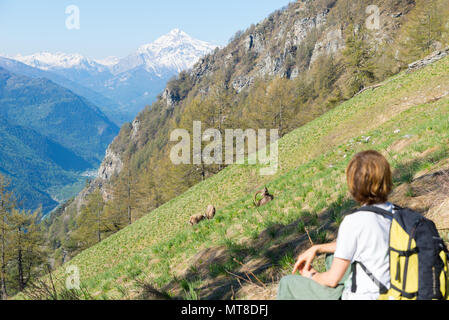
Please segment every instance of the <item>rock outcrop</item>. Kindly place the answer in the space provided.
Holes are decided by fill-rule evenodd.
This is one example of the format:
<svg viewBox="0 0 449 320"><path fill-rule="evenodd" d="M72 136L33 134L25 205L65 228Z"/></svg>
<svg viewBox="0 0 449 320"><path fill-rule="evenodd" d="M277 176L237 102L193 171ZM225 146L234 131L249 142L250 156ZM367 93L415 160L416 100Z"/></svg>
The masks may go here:
<svg viewBox="0 0 449 320"><path fill-rule="evenodd" d="M97 179L105 180L107 181L115 175L119 174L121 171L123 167L123 163L119 155L113 151L111 147L109 147L106 152L106 155L98 171L98 177Z"/></svg>
<svg viewBox="0 0 449 320"><path fill-rule="evenodd" d="M343 33L341 29L337 28L329 31L326 35L325 39L322 40L316 43L311 60L311 66L321 55L331 55L336 53L341 50L345 47L345 41L343 37Z"/></svg>
<svg viewBox="0 0 449 320"><path fill-rule="evenodd" d="M165 101L166 101L167 108L171 109L172 107L173 109L177 101L177 99L176 99L168 88L166 88L163 93L162 95L162 99Z"/></svg>
<svg viewBox="0 0 449 320"><path fill-rule="evenodd" d="M417 61L412 63L408 66L408 70L409 72L417 70L427 66L428 65L433 63L449 55L449 47L445 48L445 49L433 52L433 53L423 59Z"/></svg>

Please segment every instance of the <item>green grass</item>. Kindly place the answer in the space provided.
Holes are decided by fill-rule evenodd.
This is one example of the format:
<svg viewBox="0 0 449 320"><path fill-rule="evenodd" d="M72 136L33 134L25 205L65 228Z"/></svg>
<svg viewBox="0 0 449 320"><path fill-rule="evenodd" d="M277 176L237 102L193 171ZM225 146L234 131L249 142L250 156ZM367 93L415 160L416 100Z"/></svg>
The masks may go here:
<svg viewBox="0 0 449 320"><path fill-rule="evenodd" d="M337 107L319 118L285 136L279 141L280 169L274 176L258 176L258 166L242 165L233 165L150 213L137 222L93 247L83 252L67 264L79 266L82 281L95 296L102 297L114 296L124 288L118 287L133 281L133 277L151 277L158 286L162 287L181 277L184 271L195 269L190 260L203 249L224 245L233 257L248 259L268 256L274 264L287 271L294 261L292 253L278 256L268 249L272 246L281 243L289 237L298 237L304 234L306 228L322 225L322 212L330 212L328 219L338 227L344 216L356 204L348 198L345 180L345 168L350 158L357 152L368 149L376 149L385 153L395 169L395 184L411 181L416 173L429 168L440 161L449 158L449 101L447 97L435 102L428 101L449 91L449 59L445 59L413 74L402 73L392 78L381 88L369 90ZM191 228L187 223L189 217L205 208L209 204L214 204L218 210L216 218ZM257 211L252 204L252 197L255 191L266 185L276 199ZM187 299L199 298L197 289L203 279L198 279L193 283L186 281L181 284ZM222 265L210 265L209 276L218 277L237 266L230 261ZM261 247L250 246L264 230L270 239ZM310 234L316 242L326 241L330 235L326 230ZM399 150L390 147L399 140L414 139L405 149ZM421 156L424 151L435 148L429 155ZM61 268L57 273L62 276L65 268ZM292 223L293 228L284 228Z"/></svg>

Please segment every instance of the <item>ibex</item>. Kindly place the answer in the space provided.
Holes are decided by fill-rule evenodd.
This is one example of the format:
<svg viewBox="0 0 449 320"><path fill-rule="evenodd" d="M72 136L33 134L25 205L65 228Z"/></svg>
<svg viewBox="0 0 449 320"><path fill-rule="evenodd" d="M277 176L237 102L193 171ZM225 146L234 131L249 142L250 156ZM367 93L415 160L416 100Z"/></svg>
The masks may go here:
<svg viewBox="0 0 449 320"><path fill-rule="evenodd" d="M213 205L209 205L206 210L206 213L204 214L199 214L191 216L189 222L192 226L198 224L203 220L206 219L211 220L215 217L216 211L215 207Z"/></svg>
<svg viewBox="0 0 449 320"><path fill-rule="evenodd" d="M210 220L213 219L216 213L216 210L214 206L213 205L209 205L207 208L206 212L205 217Z"/></svg>
<svg viewBox="0 0 449 320"><path fill-rule="evenodd" d="M189 222L192 226L198 224L203 220L207 218L205 216L201 214L198 214L196 215L191 216Z"/></svg>
<svg viewBox="0 0 449 320"><path fill-rule="evenodd" d="M270 194L267 188L266 187L262 190L257 192L254 196L254 203L256 207L259 207L265 205L274 199L274 196ZM258 194L262 194L263 198L261 200L257 200L257 196Z"/></svg>

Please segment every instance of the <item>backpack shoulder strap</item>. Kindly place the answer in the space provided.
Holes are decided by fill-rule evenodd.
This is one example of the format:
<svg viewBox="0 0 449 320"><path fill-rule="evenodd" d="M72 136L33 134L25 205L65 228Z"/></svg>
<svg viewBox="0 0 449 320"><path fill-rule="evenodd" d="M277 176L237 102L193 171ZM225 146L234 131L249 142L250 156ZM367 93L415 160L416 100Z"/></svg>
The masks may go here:
<svg viewBox="0 0 449 320"><path fill-rule="evenodd" d="M352 264L352 285L351 289L352 293L356 293L357 289L357 263L368 276L379 288L380 294L384 294L388 292L388 288L383 284L367 269L365 265L357 261ZM388 211L383 209L376 206L365 206L358 209L354 212L366 211L375 213L383 216L389 218L394 218L394 214ZM394 205L394 211L402 210L403 209L395 205Z"/></svg>
<svg viewBox="0 0 449 320"><path fill-rule="evenodd" d="M357 264L358 264L373 282L379 287L379 291L381 295L385 294L389 291L387 287L383 284L366 268L364 264L361 263L356 261L352 265L352 282L351 291L352 293L356 293L357 289L357 279L356 281L357 273Z"/></svg>
<svg viewBox="0 0 449 320"><path fill-rule="evenodd" d="M393 218L395 216L390 212L388 211L383 209L376 206L364 206L366 207L362 207L359 209L355 211L357 212L364 211L373 212L380 215L385 216L389 218ZM395 206L394 209L396 210L400 209L400 208Z"/></svg>

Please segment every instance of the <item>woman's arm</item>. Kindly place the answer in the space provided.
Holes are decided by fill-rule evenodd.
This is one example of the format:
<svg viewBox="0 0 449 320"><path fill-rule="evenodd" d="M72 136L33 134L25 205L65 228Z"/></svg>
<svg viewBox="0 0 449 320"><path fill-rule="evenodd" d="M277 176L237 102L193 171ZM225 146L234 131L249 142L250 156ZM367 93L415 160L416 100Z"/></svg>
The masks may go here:
<svg viewBox="0 0 449 320"><path fill-rule="evenodd" d="M330 254L335 253L336 247L336 242L333 243L317 245L314 246L299 256L292 272L294 275L298 270L301 274L305 270L307 271L311 269L311 265L313 261L318 254Z"/></svg>
<svg viewBox="0 0 449 320"><path fill-rule="evenodd" d="M336 242L332 242L332 243L318 245L316 246L318 250L317 254L331 254L335 253L336 249Z"/></svg>
<svg viewBox="0 0 449 320"><path fill-rule="evenodd" d="M351 261L338 258L334 258L332 265L329 271L323 273L319 273L312 269L303 271L302 274L304 277L308 277L312 279L316 282L324 286L333 288L337 287L337 286L344 276L347 270L351 266Z"/></svg>

